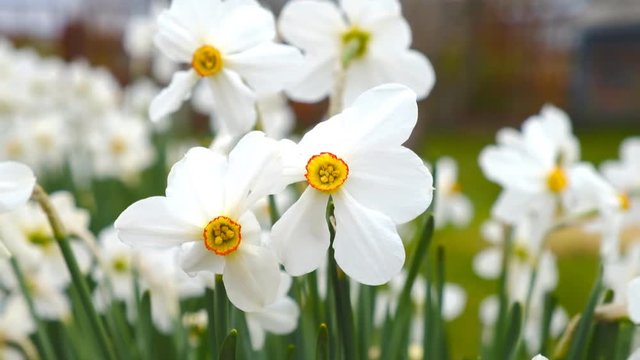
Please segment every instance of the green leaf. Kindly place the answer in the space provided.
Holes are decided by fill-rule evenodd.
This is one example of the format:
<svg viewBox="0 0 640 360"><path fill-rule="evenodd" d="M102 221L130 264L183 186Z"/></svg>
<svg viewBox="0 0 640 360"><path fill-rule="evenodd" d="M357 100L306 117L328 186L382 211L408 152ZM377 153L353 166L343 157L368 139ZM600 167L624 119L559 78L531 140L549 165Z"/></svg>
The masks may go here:
<svg viewBox="0 0 640 360"><path fill-rule="evenodd" d="M521 333L522 321L522 309L521 304L517 302L513 304L510 312L508 322L505 345L505 349L503 359L516 359L518 354L517 353L517 345L519 341Z"/></svg>
<svg viewBox="0 0 640 360"><path fill-rule="evenodd" d="M582 354L588 343L589 334L592 326L594 312L596 307L600 301L603 289L602 278L602 268L600 271L591 292L589 299L580 319L569 350L567 358L569 360L577 360L582 358Z"/></svg>
<svg viewBox="0 0 640 360"><path fill-rule="evenodd" d="M218 360L236 360L236 352L237 330L233 328L229 333L224 340L222 344L221 349Z"/></svg>
<svg viewBox="0 0 640 360"><path fill-rule="evenodd" d="M316 360L329 360L329 346L328 348L329 343L328 338L329 338L328 329L326 324L322 323L319 327L318 337L316 343Z"/></svg>
<svg viewBox="0 0 640 360"><path fill-rule="evenodd" d="M547 344L550 332L551 323L555 309L557 304L557 300L552 294L547 292L544 297L543 314L541 323L540 336L540 347L538 351L539 354L547 354Z"/></svg>

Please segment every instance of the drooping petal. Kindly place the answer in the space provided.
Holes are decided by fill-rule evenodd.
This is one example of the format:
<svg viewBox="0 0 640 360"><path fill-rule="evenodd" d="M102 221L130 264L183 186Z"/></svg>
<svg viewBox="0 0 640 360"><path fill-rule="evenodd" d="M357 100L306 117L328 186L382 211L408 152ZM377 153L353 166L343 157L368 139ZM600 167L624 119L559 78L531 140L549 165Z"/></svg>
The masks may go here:
<svg viewBox="0 0 640 360"><path fill-rule="evenodd" d="M271 245L275 250L278 257L288 273L294 276L299 276L310 272L320 267L325 257L329 242L329 233L325 218L328 196L308 186L301 196L281 217L273 226L271 234Z"/></svg>
<svg viewBox="0 0 640 360"><path fill-rule="evenodd" d="M306 54L298 79L288 86L285 91L289 97L296 101L309 103L318 102L327 96L332 89L334 68L337 62L337 55L321 54L323 55Z"/></svg>
<svg viewBox="0 0 640 360"><path fill-rule="evenodd" d="M283 175L278 142L265 136L264 132L254 131L244 136L229 154L229 165L225 180L227 211L236 216L248 209L262 197L282 191L287 184Z"/></svg>
<svg viewBox="0 0 640 360"><path fill-rule="evenodd" d="M232 6L221 20L216 30L220 33L215 35L218 42L216 45L227 55L246 50L263 42L273 40L275 36L275 21L271 12L252 2L242 3L241 2Z"/></svg>
<svg viewBox="0 0 640 360"><path fill-rule="evenodd" d="M203 272L204 271L222 275L225 263L224 256L220 256L209 250L204 245L204 241L196 241L187 244L183 244L179 256L181 268L189 275L194 276L199 272Z"/></svg>
<svg viewBox="0 0 640 360"><path fill-rule="evenodd" d="M149 109L149 115L152 121L157 121L179 109L182 104L190 95L193 87L199 79L199 77L193 69L176 72L173 76L170 84L159 93L151 102Z"/></svg>
<svg viewBox="0 0 640 360"><path fill-rule="evenodd" d="M126 244L133 246L168 247L178 246L186 242L202 240L202 228L193 225L180 218L169 209L167 199L163 197L151 197L136 202L128 207L117 219L114 225L118 232L118 238Z"/></svg>
<svg viewBox="0 0 640 360"><path fill-rule="evenodd" d="M251 130L256 123L255 96L254 92L244 84L241 78L236 72L224 69L220 73L214 76L210 77L208 81L212 91L214 106L218 120L225 123L223 128L228 130L230 135L237 135L245 133Z"/></svg>
<svg viewBox="0 0 640 360"><path fill-rule="evenodd" d="M285 297L277 300L272 304L266 307L263 311L246 314L260 323L261 327L275 334L286 334L292 331L296 328L299 314L300 311L296 303L291 298Z"/></svg>
<svg viewBox="0 0 640 360"><path fill-rule="evenodd" d="M361 204L391 217L395 223L403 223L411 220L426 210L431 202L433 193L433 178L419 157L409 149L400 146L389 149L367 150L359 156L354 156L348 160L349 170L349 176L343 187Z"/></svg>
<svg viewBox="0 0 640 360"><path fill-rule="evenodd" d="M333 54L338 54L340 43L340 36L347 26L337 6L333 3L329 1L313 0L300 0L288 2L283 9L280 15L278 24L280 32L286 41L302 49L307 53L316 53L325 52Z"/></svg>
<svg viewBox="0 0 640 360"><path fill-rule="evenodd" d="M230 301L237 307L246 312L259 310L272 303L276 297L280 279L280 272L277 259L271 250L265 247L244 243L234 253L227 255L225 265L223 277L224 285Z"/></svg>
<svg viewBox="0 0 640 360"><path fill-rule="evenodd" d="M631 320L635 324L640 324L640 277L637 277L628 283L627 290L628 308L629 316Z"/></svg>
<svg viewBox="0 0 640 360"><path fill-rule="evenodd" d="M36 179L31 169L27 166L18 162L8 161L0 163L0 212L10 211L26 203L32 194Z"/></svg>
<svg viewBox="0 0 640 360"><path fill-rule="evenodd" d="M242 52L226 56L224 60L227 67L241 75L251 87L259 94L267 94L279 91L296 79L303 63L303 57L299 50L295 47L271 42L266 42Z"/></svg>
<svg viewBox="0 0 640 360"><path fill-rule="evenodd" d="M349 194L345 191L340 191L333 195L335 205L336 229L336 235L333 246L335 250L335 260L345 273L358 282L368 285L379 285L387 282L401 271L405 258L405 253L403 245L392 220L382 213L370 209L360 204Z"/></svg>
<svg viewBox="0 0 640 360"><path fill-rule="evenodd" d="M219 215L224 208L225 196L224 175L227 168L227 162L224 156L202 147L197 147L189 150L183 159L174 164L168 176L166 194L167 202L175 213L179 213L193 225L203 227L215 216Z"/></svg>
<svg viewBox="0 0 640 360"><path fill-rule="evenodd" d="M415 93L406 86L399 84L386 84L375 87L361 94L349 108L345 109L339 119L344 122L344 132L349 135L350 142L353 147L352 150L365 151L378 148L381 146L400 145L408 139L417 121L417 106ZM333 118L326 121L330 122Z"/></svg>
<svg viewBox="0 0 640 360"><path fill-rule="evenodd" d="M252 348L255 350L259 350L263 348L266 336L266 332L258 321L252 317L252 313L246 313L245 316L246 321Z"/></svg>

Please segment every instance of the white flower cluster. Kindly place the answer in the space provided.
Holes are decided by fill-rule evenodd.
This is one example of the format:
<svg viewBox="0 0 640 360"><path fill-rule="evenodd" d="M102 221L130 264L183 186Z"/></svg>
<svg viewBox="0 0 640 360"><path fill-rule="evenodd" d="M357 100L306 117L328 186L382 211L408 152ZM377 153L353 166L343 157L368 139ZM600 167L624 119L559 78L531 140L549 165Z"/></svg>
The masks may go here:
<svg viewBox="0 0 640 360"><path fill-rule="evenodd" d="M151 128L134 106L128 106L124 101L129 90L123 91L113 76L106 69L94 68L82 61L68 63L52 57L42 57L30 50L14 48L8 41L0 40L0 137L0 158L20 161L29 165L39 173L59 173L65 165L71 166L76 176L83 179L111 177L127 180L151 164L155 155L151 142Z"/></svg>

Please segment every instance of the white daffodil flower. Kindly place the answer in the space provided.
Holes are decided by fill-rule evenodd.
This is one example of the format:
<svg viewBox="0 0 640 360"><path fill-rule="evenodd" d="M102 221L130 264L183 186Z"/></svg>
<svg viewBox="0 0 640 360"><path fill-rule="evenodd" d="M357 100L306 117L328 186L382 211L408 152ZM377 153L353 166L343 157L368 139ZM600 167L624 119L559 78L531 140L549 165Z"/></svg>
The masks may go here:
<svg viewBox="0 0 640 360"><path fill-rule="evenodd" d="M493 208L493 216L508 223L518 222L521 218L532 212L551 217L555 216L558 203L567 206L571 199L580 198L580 190L586 187L578 185L589 177L597 176L590 165L583 163L576 163L577 143L571 133L571 125L566 115L556 108L544 107L540 115L529 118L523 125L521 134L512 131L499 133L497 145L491 145L483 149L479 157L480 166L486 177L503 186L503 191Z"/></svg>
<svg viewBox="0 0 640 360"><path fill-rule="evenodd" d="M0 213L13 210L21 206L26 203L32 194L36 179L31 169L27 166L17 162L7 161L5 162L0 162Z"/></svg>
<svg viewBox="0 0 640 360"><path fill-rule="evenodd" d="M406 20L402 17L400 1L394 0L342 0L338 2L319 0L295 0L287 3L283 9L279 19L279 30L286 41L302 49L305 53L304 73L295 84L287 89L288 95L293 99L304 102L316 102L328 95L334 86L336 69L340 66L347 51L352 57L346 70L343 101L345 105L351 104L359 94L372 87L386 83L393 82L404 84L413 90L419 99L426 98L435 83L435 74L432 66L426 57L417 51L409 49L411 42L411 30Z"/></svg>
<svg viewBox="0 0 640 360"><path fill-rule="evenodd" d="M252 132L243 137L227 158L206 148L192 148L183 159L174 165L168 177L166 196L157 196L138 201L125 210L116 221L115 226L122 241L135 247L181 247L180 260L181 266L189 275L204 272L222 274L225 287L230 300L235 306L244 311L256 311L273 302L276 297L280 278L277 259L271 250L262 245L260 225L250 208L260 199L269 194L281 191L286 185L282 172L279 142L266 138L262 132Z"/></svg>
<svg viewBox="0 0 640 360"><path fill-rule="evenodd" d="M450 222L457 227L464 227L472 220L473 214L473 205L467 196L462 193L462 189L458 179L458 168L457 163L453 158L447 157L443 157L437 161L436 166L437 171L436 182L436 193L434 217L436 227L441 228Z"/></svg>
<svg viewBox="0 0 640 360"><path fill-rule="evenodd" d="M256 312L248 312L245 314L247 325L249 331L251 343L254 350L260 350L264 345L266 332L283 335L292 332L297 327L300 310L296 302L286 295L292 283L291 277L281 272L281 279L277 297L275 301L261 310Z"/></svg>
<svg viewBox="0 0 640 360"><path fill-rule="evenodd" d="M298 200L286 211L272 229L272 244L287 272L295 276L310 272L320 267L330 243L330 237L325 215L328 201L331 196L335 206L336 233L333 245L336 261L345 273L360 283L378 285L386 282L399 273L405 258L405 250L394 225L410 221L423 212L431 202L433 190L432 176L417 155L402 145L408 138L417 121L417 107L414 92L403 85L387 84L364 92L352 105L341 113L317 125L304 136L298 145L290 149L290 174L294 181L306 180L309 185Z"/></svg>
<svg viewBox="0 0 640 360"><path fill-rule="evenodd" d="M118 239L115 229L111 227L102 231L99 236L99 262L92 275L97 284L94 294L94 298L96 306L99 311L104 311L112 301L112 297L129 305L134 306L134 302L135 298L134 293L133 260L134 255L131 247L124 244Z"/></svg>
<svg viewBox="0 0 640 360"><path fill-rule="evenodd" d="M213 102L221 120L226 121L225 126L235 134L245 133L254 126L256 119L255 105L256 93L274 92L282 89L288 80L295 75L295 69L303 60L298 48L274 43L275 26L272 14L252 0L212 0L208 1L192 0L177 0L172 2L170 9L162 12L158 19L158 32L154 40L158 48L173 61L192 65L189 69L176 72L169 85L152 102L149 109L150 118L155 121L177 110L185 99L189 98L192 89L200 79L205 80L213 93Z"/></svg>

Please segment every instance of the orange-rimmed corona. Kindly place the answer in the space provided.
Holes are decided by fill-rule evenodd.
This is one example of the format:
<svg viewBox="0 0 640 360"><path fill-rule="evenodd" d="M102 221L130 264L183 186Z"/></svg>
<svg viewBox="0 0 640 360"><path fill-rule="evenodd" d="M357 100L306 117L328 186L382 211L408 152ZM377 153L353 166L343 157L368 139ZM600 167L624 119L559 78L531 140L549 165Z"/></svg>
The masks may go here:
<svg viewBox="0 0 640 360"><path fill-rule="evenodd" d="M546 179L548 188L551 192L556 193L560 193L565 190L568 185L568 179L565 171L560 167L556 167L549 172Z"/></svg>
<svg viewBox="0 0 640 360"><path fill-rule="evenodd" d="M306 172L305 176L309 185L318 190L325 193L332 193L338 190L346 180L348 178L349 168L345 162L334 154L327 152L323 152L313 156L308 161L306 167Z"/></svg>
<svg viewBox="0 0 640 360"><path fill-rule="evenodd" d="M192 67L201 77L206 77L215 75L222 70L223 60L220 51L214 47L209 45L204 45L197 49L194 53L192 60Z"/></svg>
<svg viewBox="0 0 640 360"><path fill-rule="evenodd" d="M241 232L241 225L228 217L224 216L218 216L210 221L205 228L203 232L204 244L207 249L219 255L223 256L231 254L237 249L241 242L242 237Z"/></svg>

